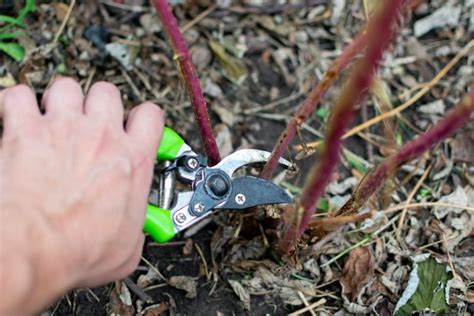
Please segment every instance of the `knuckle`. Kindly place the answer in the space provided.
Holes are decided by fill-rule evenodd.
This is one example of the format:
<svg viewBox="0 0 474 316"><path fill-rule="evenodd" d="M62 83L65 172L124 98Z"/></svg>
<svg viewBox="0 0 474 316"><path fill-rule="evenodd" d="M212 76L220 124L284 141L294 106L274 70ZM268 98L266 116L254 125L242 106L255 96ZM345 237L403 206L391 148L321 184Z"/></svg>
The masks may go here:
<svg viewBox="0 0 474 316"><path fill-rule="evenodd" d="M143 169L149 169L153 166L154 162L154 159L148 155L142 152L138 151L133 155L133 165L134 169L138 170Z"/></svg>
<svg viewBox="0 0 474 316"><path fill-rule="evenodd" d="M133 172L133 163L128 159L120 158L122 159L117 159L115 163L114 169L118 171L123 175L127 176L131 176Z"/></svg>

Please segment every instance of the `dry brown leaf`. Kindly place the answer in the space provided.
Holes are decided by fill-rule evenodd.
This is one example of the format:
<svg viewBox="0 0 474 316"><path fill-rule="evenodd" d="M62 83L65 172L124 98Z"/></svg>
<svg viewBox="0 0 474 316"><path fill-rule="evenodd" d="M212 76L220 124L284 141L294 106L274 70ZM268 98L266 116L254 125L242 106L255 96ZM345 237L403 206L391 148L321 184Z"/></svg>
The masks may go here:
<svg viewBox="0 0 474 316"><path fill-rule="evenodd" d="M459 131L454 138L450 143L452 150L453 160L460 162L465 162L471 165L474 165L474 155L472 154L474 151L474 121L470 121L467 125L463 131Z"/></svg>
<svg viewBox="0 0 474 316"><path fill-rule="evenodd" d="M247 75L247 68L244 62L239 59L234 57L227 53L225 47L221 44L217 42L211 40L207 43L221 64L225 72L229 79L238 84L239 84L244 80Z"/></svg>
<svg viewBox="0 0 474 316"><path fill-rule="evenodd" d="M270 260L264 259L266 260L244 260L236 261L236 262L232 264L234 270L252 271L258 269L259 267L263 267L272 271L278 267L278 265L274 262Z"/></svg>
<svg viewBox="0 0 474 316"><path fill-rule="evenodd" d="M245 290L241 283L235 280L228 280L229 283L232 288L241 301L244 305L244 308L249 311L251 307L250 302L250 296L249 292Z"/></svg>
<svg viewBox="0 0 474 316"><path fill-rule="evenodd" d="M62 2L58 2L58 3L53 4L55 11L56 18L58 22L62 22L65 18L67 14L67 12L69 8L68 4Z"/></svg>
<svg viewBox="0 0 474 316"><path fill-rule="evenodd" d="M109 315L114 316L135 316L135 310L132 304L129 291L125 284L119 281L115 282L115 286L110 295L110 299L109 304L110 311Z"/></svg>
<svg viewBox="0 0 474 316"><path fill-rule="evenodd" d="M160 279L160 277L156 272L154 269L149 269L147 273L138 277L137 284L142 289L147 287L151 285L156 281Z"/></svg>
<svg viewBox="0 0 474 316"><path fill-rule="evenodd" d="M178 289L180 289L186 291L186 298L190 298L191 299L197 297L197 283L195 279L195 278L187 276L172 276L169 280L169 285L170 285Z"/></svg>
<svg viewBox="0 0 474 316"><path fill-rule="evenodd" d="M351 251L349 257L344 265L343 272L340 282L342 286L344 295L346 295L351 302L358 296L359 292L362 288L374 275L374 262L372 254L368 247L360 247Z"/></svg>
<svg viewBox="0 0 474 316"><path fill-rule="evenodd" d="M165 312L169 310L169 306L165 303L161 303L159 304L153 305L146 308L142 311L140 315L145 316L157 316L161 315Z"/></svg>
<svg viewBox="0 0 474 316"><path fill-rule="evenodd" d="M303 302L298 294L299 291L304 294L305 298L309 301L316 296L316 292L312 283L302 280L294 280L288 277L275 275L270 271L262 267L260 267L254 274L254 278L247 280L242 280L241 283L248 292L253 295L261 295L261 293L267 293L272 296L280 298L284 304L298 306L303 304Z"/></svg>
<svg viewBox="0 0 474 316"><path fill-rule="evenodd" d="M192 239L190 238L189 237L186 241L182 251L183 251L183 255L188 256L186 255L190 255L193 252L194 244Z"/></svg>

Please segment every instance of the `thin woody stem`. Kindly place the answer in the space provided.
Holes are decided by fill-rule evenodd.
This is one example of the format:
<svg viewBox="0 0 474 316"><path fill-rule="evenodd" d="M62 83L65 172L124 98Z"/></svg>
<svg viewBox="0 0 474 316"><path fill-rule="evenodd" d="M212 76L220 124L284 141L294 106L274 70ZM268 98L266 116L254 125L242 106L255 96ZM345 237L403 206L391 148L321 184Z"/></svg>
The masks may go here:
<svg viewBox="0 0 474 316"><path fill-rule="evenodd" d="M294 248L295 242L304 232L308 226L311 218L315 211L315 205L323 193L339 160L339 156L342 143L342 136L355 115L357 106L364 98L371 85L374 76L384 52L393 36L398 15L401 11L404 0L383 1L378 11L369 21L366 28L367 32L367 42L365 54L356 64L353 71L345 84L335 105L329 121L325 144L318 162L310 172L303 190L296 213L291 223L286 223L286 230L280 242L280 249L284 252L288 252Z"/></svg>
<svg viewBox="0 0 474 316"><path fill-rule="evenodd" d="M474 92L472 92L464 97L459 104L446 115L446 117L439 121L424 134L420 136L416 139L407 143L400 148L397 153L387 158L372 172L362 181L350 199L337 211L332 216L343 216L352 214L356 212L367 202L369 198L379 190L383 182L394 173L397 168L404 163L420 156L426 151L438 143L451 135L454 131L462 126L469 120L471 115L474 111Z"/></svg>
<svg viewBox="0 0 474 316"><path fill-rule="evenodd" d="M356 54L360 52L365 46L367 37L365 30L362 30L350 44L346 47L344 49L342 53L331 65L317 85L313 89L297 110L294 116L286 128L281 134L272 152L272 155L259 176L268 179L270 178L278 165L278 161L286 151L289 145L295 136L298 128L313 112L321 101L328 89L352 60Z"/></svg>
<svg viewBox="0 0 474 316"><path fill-rule="evenodd" d="M199 130L210 165L214 165L220 161L220 156L209 117L206 103L199 81L198 75L193 63L187 46L176 19L172 12L167 0L153 0L153 4L167 34L175 55L174 58L176 61L184 83L189 92Z"/></svg>

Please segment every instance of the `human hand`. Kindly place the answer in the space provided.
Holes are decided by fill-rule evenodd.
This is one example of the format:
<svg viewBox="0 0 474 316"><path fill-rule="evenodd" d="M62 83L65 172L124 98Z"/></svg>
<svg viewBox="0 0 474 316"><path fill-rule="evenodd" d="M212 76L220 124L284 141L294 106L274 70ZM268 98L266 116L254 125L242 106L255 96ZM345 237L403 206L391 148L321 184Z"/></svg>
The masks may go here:
<svg viewBox="0 0 474 316"><path fill-rule="evenodd" d="M124 130L123 123L123 108L119 91L114 85L102 82L93 85L85 98L79 85L71 79L63 78L55 81L43 96L44 116L40 113L33 90L25 86L16 86L0 92L0 110L3 106L3 135L0 141L0 239L0 314L33 313L72 288L97 285L124 277L133 271L139 262L144 240L143 227L149 190L152 179L154 161L163 126L163 115L159 107L147 102L132 110Z"/></svg>

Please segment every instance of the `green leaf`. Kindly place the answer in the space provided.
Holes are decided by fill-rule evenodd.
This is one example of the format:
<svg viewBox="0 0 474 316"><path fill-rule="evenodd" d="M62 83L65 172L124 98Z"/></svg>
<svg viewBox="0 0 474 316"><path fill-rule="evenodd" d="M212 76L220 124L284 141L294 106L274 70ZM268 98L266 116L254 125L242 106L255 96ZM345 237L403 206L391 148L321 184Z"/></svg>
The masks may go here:
<svg viewBox="0 0 474 316"><path fill-rule="evenodd" d="M24 27L25 26L23 22L24 22L25 17L30 13L35 11L36 9L35 0L27 0L24 7L20 10L18 17L14 18L9 16L4 15L0 15L0 22L13 25Z"/></svg>
<svg viewBox="0 0 474 316"><path fill-rule="evenodd" d="M328 200L324 198L320 198L317 203L317 209L323 212L328 212L329 210L329 202Z"/></svg>
<svg viewBox="0 0 474 316"><path fill-rule="evenodd" d="M65 63L64 62L59 64L56 67L56 71L61 74L63 74L67 71L67 67Z"/></svg>
<svg viewBox="0 0 474 316"><path fill-rule="evenodd" d="M420 194L422 197L426 197L430 195L431 191L429 188L423 188L420 190Z"/></svg>
<svg viewBox="0 0 474 316"><path fill-rule="evenodd" d="M316 112L316 115L320 118L324 120L327 116L328 112L326 108L322 107L319 107Z"/></svg>
<svg viewBox="0 0 474 316"><path fill-rule="evenodd" d="M395 140L397 144L398 145L402 145L403 143L403 137L401 133L399 132L397 132L395 136Z"/></svg>
<svg viewBox="0 0 474 316"><path fill-rule="evenodd" d="M354 168L358 171L363 174L367 173L368 169L369 168L365 165L363 160L359 157L353 153L347 150L344 150L343 153L345 158L353 168Z"/></svg>
<svg viewBox="0 0 474 316"><path fill-rule="evenodd" d="M19 37L25 34L24 32L2 32L4 33L0 33L0 40L10 39L14 39Z"/></svg>
<svg viewBox="0 0 474 316"><path fill-rule="evenodd" d="M24 26L24 24L16 18L15 18L8 16L4 15L0 15L0 22L2 22L7 24L11 24L19 26Z"/></svg>
<svg viewBox="0 0 474 316"><path fill-rule="evenodd" d="M25 50L20 44L16 43L4 43L0 42L0 51L2 51L14 59L15 61L20 62L24 59L25 55Z"/></svg>
<svg viewBox="0 0 474 316"><path fill-rule="evenodd" d="M427 309L435 313L443 313L448 311L449 307L446 301L446 293L448 285L448 281L452 279L452 273L448 270L446 265L439 263L428 254L423 254L415 257L413 266L407 286L395 309L395 315L410 315L415 312L420 312Z"/></svg>
<svg viewBox="0 0 474 316"><path fill-rule="evenodd" d="M19 20L22 24L24 20L27 14L28 15L30 13L35 11L36 9L35 0L27 0L24 7L21 9L17 18L18 22Z"/></svg>

